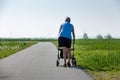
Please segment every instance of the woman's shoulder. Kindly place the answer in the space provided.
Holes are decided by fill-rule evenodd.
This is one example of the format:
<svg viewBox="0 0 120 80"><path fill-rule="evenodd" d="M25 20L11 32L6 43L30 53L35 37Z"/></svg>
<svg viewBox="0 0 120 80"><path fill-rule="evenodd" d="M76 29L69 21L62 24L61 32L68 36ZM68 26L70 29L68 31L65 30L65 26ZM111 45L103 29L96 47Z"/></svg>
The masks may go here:
<svg viewBox="0 0 120 80"><path fill-rule="evenodd" d="M61 26L64 26L68 24L72 26L73 28L73 24L69 22L64 22L66 23L62 23Z"/></svg>

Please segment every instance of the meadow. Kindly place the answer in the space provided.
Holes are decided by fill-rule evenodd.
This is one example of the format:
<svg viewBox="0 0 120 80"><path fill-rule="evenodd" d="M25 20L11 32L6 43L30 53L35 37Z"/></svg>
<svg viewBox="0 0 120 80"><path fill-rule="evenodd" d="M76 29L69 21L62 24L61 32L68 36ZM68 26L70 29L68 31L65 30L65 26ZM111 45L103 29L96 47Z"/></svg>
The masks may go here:
<svg viewBox="0 0 120 80"><path fill-rule="evenodd" d="M93 70L101 71L120 70L120 40L110 39L99 39L97 40L93 39L89 40L91 39L87 40L80 40L76 41L76 46L75 44L76 52L76 57L78 61L78 66L82 67L81 68Z"/></svg>
<svg viewBox="0 0 120 80"><path fill-rule="evenodd" d="M47 42L51 41L55 41L57 39L52 39L48 38L50 39L46 39L42 38L44 39L40 38L41 39L37 38L0 38L0 59L1 59L5 57L9 56L21 50L31 46L32 45L38 43L40 41L44 42L47 41Z"/></svg>
<svg viewBox="0 0 120 80"><path fill-rule="evenodd" d="M80 39L82 40L77 40L75 46L76 50L75 51L75 55L78 63L77 63L79 67L84 69L85 70L89 73L93 75L96 80L119 80L120 78L120 39Z"/></svg>
<svg viewBox="0 0 120 80"><path fill-rule="evenodd" d="M38 42L35 41L28 41L21 39L23 40L19 40L15 39L17 40L13 39L4 39L6 40L1 39L0 42L0 59L4 58L5 57L9 56L17 52L30 46Z"/></svg>

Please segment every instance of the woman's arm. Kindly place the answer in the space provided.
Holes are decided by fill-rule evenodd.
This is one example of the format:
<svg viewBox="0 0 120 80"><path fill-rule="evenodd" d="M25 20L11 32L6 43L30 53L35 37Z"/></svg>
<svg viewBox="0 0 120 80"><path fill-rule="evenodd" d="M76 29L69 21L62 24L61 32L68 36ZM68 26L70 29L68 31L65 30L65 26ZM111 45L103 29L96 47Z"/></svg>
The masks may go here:
<svg viewBox="0 0 120 80"><path fill-rule="evenodd" d="M72 29L73 41L75 41L75 34L74 25Z"/></svg>
<svg viewBox="0 0 120 80"><path fill-rule="evenodd" d="M62 25L61 27L60 25L59 31L58 35L60 33Z"/></svg>

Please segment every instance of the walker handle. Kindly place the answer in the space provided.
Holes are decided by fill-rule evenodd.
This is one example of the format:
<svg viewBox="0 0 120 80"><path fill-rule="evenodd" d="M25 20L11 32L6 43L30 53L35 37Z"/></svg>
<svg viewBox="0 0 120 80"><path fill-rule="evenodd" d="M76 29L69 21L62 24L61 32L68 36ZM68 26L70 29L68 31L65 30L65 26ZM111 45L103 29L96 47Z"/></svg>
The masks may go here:
<svg viewBox="0 0 120 80"><path fill-rule="evenodd" d="M73 39L73 49L74 47L75 41Z"/></svg>
<svg viewBox="0 0 120 80"><path fill-rule="evenodd" d="M75 41L73 39L73 44L75 44Z"/></svg>

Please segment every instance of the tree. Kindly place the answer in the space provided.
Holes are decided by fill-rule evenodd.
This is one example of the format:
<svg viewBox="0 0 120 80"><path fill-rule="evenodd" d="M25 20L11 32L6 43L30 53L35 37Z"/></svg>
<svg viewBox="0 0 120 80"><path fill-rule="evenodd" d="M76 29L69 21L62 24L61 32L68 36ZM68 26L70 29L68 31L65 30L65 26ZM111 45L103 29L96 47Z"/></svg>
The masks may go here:
<svg viewBox="0 0 120 80"><path fill-rule="evenodd" d="M100 34L99 34L95 37L98 39L103 39L103 36Z"/></svg>
<svg viewBox="0 0 120 80"><path fill-rule="evenodd" d="M84 39L88 39L88 34L86 33L84 33L83 37Z"/></svg>
<svg viewBox="0 0 120 80"><path fill-rule="evenodd" d="M108 39L112 39L112 36L109 34L108 34L104 36L106 37L104 38Z"/></svg>

